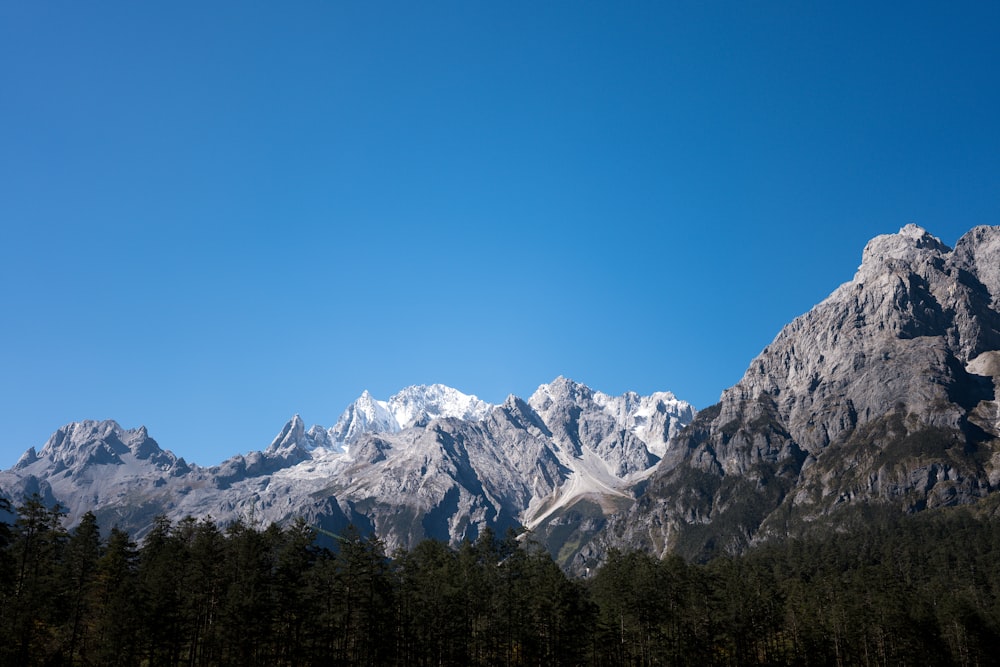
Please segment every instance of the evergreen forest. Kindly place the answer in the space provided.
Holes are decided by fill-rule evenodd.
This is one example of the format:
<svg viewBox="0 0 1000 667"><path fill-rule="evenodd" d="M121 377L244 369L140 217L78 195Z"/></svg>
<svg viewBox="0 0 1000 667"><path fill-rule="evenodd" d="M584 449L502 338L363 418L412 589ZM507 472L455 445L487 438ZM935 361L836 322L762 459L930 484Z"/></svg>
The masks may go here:
<svg viewBox="0 0 1000 667"><path fill-rule="evenodd" d="M604 565L584 580L567 576L529 535L484 533L456 549L428 539L410 550L386 555L380 539L349 529L321 547L315 529L301 520L288 526L216 525L211 519L171 521L161 517L139 543L116 527L104 532L92 513L68 531L60 507L47 507L37 496L23 500L13 523L0 525L0 665L246 666L376 665L380 666L577 665L986 665L1000 662L1000 522L985 512L959 508L902 517L857 516L850 529L820 531L806 539L775 541L737 557L721 556L700 564L672 556L659 560L638 552L611 551Z"/></svg>

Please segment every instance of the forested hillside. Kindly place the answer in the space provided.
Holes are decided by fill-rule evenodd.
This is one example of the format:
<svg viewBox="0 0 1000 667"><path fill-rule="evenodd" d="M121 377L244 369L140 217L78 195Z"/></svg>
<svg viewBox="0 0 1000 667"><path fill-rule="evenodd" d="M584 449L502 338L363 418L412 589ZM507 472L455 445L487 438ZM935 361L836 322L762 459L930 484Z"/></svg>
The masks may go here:
<svg viewBox="0 0 1000 667"><path fill-rule="evenodd" d="M3 665L476 665L856 665L993 664L1000 645L1000 524L985 507L936 510L905 518L859 514L839 525L852 529L822 532L808 540L771 543L741 556L699 564L672 557L659 561L645 554L612 552L605 566L582 581L567 577L529 536L487 534L456 549L431 540L387 557L379 540L350 530L320 547L315 530L301 521L288 527L235 524L223 530L210 520L160 521L139 546L114 527L105 537L92 514L66 532L60 508L48 508L35 496L17 508L17 521L1 530L0 661Z"/></svg>

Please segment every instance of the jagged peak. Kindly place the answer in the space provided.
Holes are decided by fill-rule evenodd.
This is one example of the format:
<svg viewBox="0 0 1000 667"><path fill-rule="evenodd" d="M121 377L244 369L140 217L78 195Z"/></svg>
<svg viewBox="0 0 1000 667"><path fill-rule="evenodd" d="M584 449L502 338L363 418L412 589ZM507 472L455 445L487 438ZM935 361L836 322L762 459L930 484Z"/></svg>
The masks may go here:
<svg viewBox="0 0 1000 667"><path fill-rule="evenodd" d="M977 226L962 236L956 244L955 251L956 258L962 267L972 271L987 288L995 299L1000 299L1000 226Z"/></svg>
<svg viewBox="0 0 1000 667"><path fill-rule="evenodd" d="M29 449L23 453L13 468L16 470L23 468L33 463L39 459L38 453L34 447L29 447Z"/></svg>
<svg viewBox="0 0 1000 667"><path fill-rule="evenodd" d="M551 437L551 432L539 414L525 400L511 393L503 403L493 408L492 414L497 418L510 421L523 427L532 426L547 437Z"/></svg>
<svg viewBox="0 0 1000 667"><path fill-rule="evenodd" d="M393 395L387 402L387 407L401 428L405 428L435 419L449 417L467 420L481 420L493 406L474 395L464 393L452 387L441 384L415 385L407 387Z"/></svg>
<svg viewBox="0 0 1000 667"><path fill-rule="evenodd" d="M873 263L881 264L890 259L908 260L912 261L922 254L929 253L942 255L951 252L950 248L938 239L916 224L910 223L902 227L898 233L881 235L877 236L868 242L863 252L862 259L862 268Z"/></svg>
<svg viewBox="0 0 1000 667"><path fill-rule="evenodd" d="M901 236L913 239L919 242L925 237L929 237L930 235L925 229L914 223L908 223L902 227L898 233Z"/></svg>
<svg viewBox="0 0 1000 667"><path fill-rule="evenodd" d="M347 407L329 433L332 440L342 445L348 445L365 433L393 433L414 426L423 426L435 419L449 417L467 420L480 420L492 409L493 405L444 384L410 385L392 395L387 401L377 400L367 389Z"/></svg>
<svg viewBox="0 0 1000 667"><path fill-rule="evenodd" d="M64 437L71 437L75 435L106 433L116 431L123 431L122 427L114 420L97 420L85 419L83 420L71 422L62 426L53 434L53 438L60 435Z"/></svg>
<svg viewBox="0 0 1000 667"><path fill-rule="evenodd" d="M549 383L540 385L528 400L529 405L536 408L550 400L592 401L603 408L612 403L622 402L627 406L637 405L641 402L661 402L667 404L676 404L681 407L691 407L689 403L677 398L673 392L667 391L657 391L645 396L633 391L628 391L618 396L606 393L593 389L587 385L561 375Z"/></svg>
<svg viewBox="0 0 1000 667"><path fill-rule="evenodd" d="M113 436L126 445L130 445L150 439L144 425L134 429L125 429L117 422L113 420L83 420L76 422L72 422L61 427L55 431L45 444L39 456L44 457L51 457L67 447L74 448L97 441L101 441Z"/></svg>
<svg viewBox="0 0 1000 667"><path fill-rule="evenodd" d="M513 394L509 394L502 404L494 406L493 410L498 410L510 413L534 413L534 409L523 399Z"/></svg>
<svg viewBox="0 0 1000 667"><path fill-rule="evenodd" d="M426 398L438 397L449 394L457 394L463 396L467 395L447 385L439 383L433 383L431 384L423 384L409 385L400 390L390 397L390 400L410 396L418 396Z"/></svg>
<svg viewBox="0 0 1000 667"><path fill-rule="evenodd" d="M962 236L956 244L956 248L966 245L974 245L972 246L987 244L992 245L1000 242L1000 226L979 225L971 229Z"/></svg>
<svg viewBox="0 0 1000 667"><path fill-rule="evenodd" d="M304 423L299 414L296 413L284 426L278 434L272 441L266 451L269 453L296 446L302 443L305 433L305 428Z"/></svg>
<svg viewBox="0 0 1000 667"><path fill-rule="evenodd" d="M636 436L657 456L662 456L668 445L669 439L694 418L696 411L693 405L679 399L671 392L663 391L644 396L632 391L616 396L607 394L560 375L550 383L540 385L527 403L546 423L565 406L571 405L586 412L602 413L613 420L619 428Z"/></svg>
<svg viewBox="0 0 1000 667"><path fill-rule="evenodd" d="M121 457L153 462L157 465L178 469L188 467L183 462L179 462L171 452L163 450L143 426L127 430L114 420L84 420L63 425L53 433L39 452L35 453L34 447L24 454L15 467L20 470L36 465L53 465L59 470L69 468L77 471L92 465L121 464L126 460Z"/></svg>
<svg viewBox="0 0 1000 667"><path fill-rule="evenodd" d="M272 447L291 438L302 435L305 431L305 425L297 412L292 418L288 420L271 442Z"/></svg>
<svg viewBox="0 0 1000 667"><path fill-rule="evenodd" d="M499 407L506 409L510 409L517 408L520 404L524 403L523 399L522 399L511 392L505 399Z"/></svg>
<svg viewBox="0 0 1000 667"><path fill-rule="evenodd" d="M412 385L405 387L391 396L386 403L390 405L397 405L407 401L419 401L427 403L438 403L445 401L464 403L486 403L474 395L466 393L444 384L436 383L432 384L424 384Z"/></svg>
<svg viewBox="0 0 1000 667"><path fill-rule="evenodd" d="M368 389L364 389L357 399L356 399L348 406L347 410L359 411L372 416L379 408L385 409L387 402L376 399Z"/></svg>
<svg viewBox="0 0 1000 667"><path fill-rule="evenodd" d="M310 427L306 432L306 437L312 440L316 446L327 447L333 446L330 437L330 430L327 429L320 425L317 424Z"/></svg>
<svg viewBox="0 0 1000 667"><path fill-rule="evenodd" d="M560 374L553 380L549 383L541 385L541 387L574 389L590 389L590 387L585 384Z"/></svg>
<svg viewBox="0 0 1000 667"><path fill-rule="evenodd" d="M894 234L885 234L874 237L866 245L862 253L862 260L852 280L842 284L817 305L835 304L850 296L854 288L860 285L869 284L902 265L914 267L919 263L934 258L942 258L953 252L947 245L918 225L909 222Z"/></svg>
<svg viewBox="0 0 1000 667"><path fill-rule="evenodd" d="M528 404L535 409L554 401L568 400L574 402L578 402L582 399L590 400L595 392L590 387L559 374L553 381L540 385L528 400Z"/></svg>
<svg viewBox="0 0 1000 667"><path fill-rule="evenodd" d="M655 519L636 517L638 511L630 510L632 525L616 526L607 534L669 543L723 506L767 502L769 517L755 525L745 524L715 544L731 545L761 529L761 536L857 505L890 504L907 512L938 506L972 502L994 489L996 473L973 456L962 462L963 447L898 446L918 434L928 442L966 442L965 455L978 451L978 438L1000 434L996 405L994 352L1000 347L997 300L1000 295L1000 228L976 228L962 237L953 250L919 226L910 224L893 234L876 237L866 245L858 274L823 303L784 326L772 344L753 360L741 381L723 392L722 400L687 429L659 465L636 508L658 507ZM745 475L757 480L769 466L777 483L791 490L766 501L766 493L737 497L727 486L703 482L703 474L730 478ZM704 497L681 497L693 480L709 491ZM976 283L977 277L995 298L991 302ZM984 429L975 435L969 425Z"/></svg>

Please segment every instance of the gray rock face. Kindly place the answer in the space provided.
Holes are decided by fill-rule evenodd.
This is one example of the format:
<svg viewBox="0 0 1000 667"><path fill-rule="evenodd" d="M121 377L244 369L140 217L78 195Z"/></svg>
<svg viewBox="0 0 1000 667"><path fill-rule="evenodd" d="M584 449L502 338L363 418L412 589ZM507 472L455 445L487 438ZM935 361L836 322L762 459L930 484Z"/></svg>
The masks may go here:
<svg viewBox="0 0 1000 667"><path fill-rule="evenodd" d="M192 467L161 449L142 429L124 430L112 421L72 424L57 431L39 454L30 449L13 469L0 473L0 489L15 499L36 491L68 508L71 522L90 509L106 529L118 524L140 538L158 513L173 519L210 516L221 524L237 520L255 523L284 522L300 516L326 531L340 531L350 522L383 538L389 551L431 537L456 544L465 538L474 539L485 526L501 531L509 526L567 526L576 520L565 511L583 500L596 503L598 516L587 517L594 526L603 525L604 513L620 508L622 499L631 500L629 484L648 474L666 448L668 439L694 417L694 408L666 392L646 397L631 394L613 398L563 378L539 388L529 403L512 396L496 407L441 385L406 388L384 403L366 392L345 411L335 428L306 427L296 414L264 450L238 455L213 468Z"/></svg>
<svg viewBox="0 0 1000 667"><path fill-rule="evenodd" d="M561 377L551 383L540 387L527 402L554 429L553 436L560 446L578 454L583 446L602 454L602 459L614 463L617 476L626 476L646 469L665 453L669 440L693 419L695 411L691 405L677 399L671 392L659 392L644 398L633 392L614 397Z"/></svg>
<svg viewBox="0 0 1000 667"><path fill-rule="evenodd" d="M902 512L973 502L1000 487L1000 227L975 227L951 249L915 225L894 234L877 237L867 245L854 278L782 330L717 404L698 413L671 394L609 396L562 377L540 388L526 401L512 396L495 406L440 385L408 388L384 402L364 393L329 430L292 418L266 449L236 456L213 468L194 467L159 447L143 429L126 430L111 422L84 422L61 428L40 451L29 450L13 468L0 474L0 490L16 499L33 491L68 508L71 520L92 509L105 527L117 524L140 537L155 515L213 517L218 521L281 522L300 516L325 530L338 531L349 522L382 535L391 551L431 536L454 544L483 530L525 524L564 563L581 568L598 560L608 547L644 548L658 555L673 549L691 558L738 551L769 536L800 533L866 506Z"/></svg>
<svg viewBox="0 0 1000 667"><path fill-rule="evenodd" d="M127 509L140 496L159 496L164 488L204 480L204 471L161 449L143 427L126 430L113 421L84 421L63 426L53 434L38 453L30 448L13 468L0 474L0 489L17 504L18 500L36 493L51 504L59 502L66 511L70 521L75 522L88 510L98 512L107 507L122 507L122 516L137 508Z"/></svg>
<svg viewBox="0 0 1000 667"><path fill-rule="evenodd" d="M898 234L876 237L865 247L857 274L809 312L790 323L752 363L739 383L723 393L719 404L703 410L667 453L636 505L613 520L608 532L585 552L594 557L608 544L639 545L660 554L673 548L692 556L740 549L768 534L794 532L812 521L855 503L880 503L906 511L973 501L992 491L999 479L997 385L1000 342L1000 227L977 227L961 238L953 251L916 225L907 225Z"/></svg>
<svg viewBox="0 0 1000 667"><path fill-rule="evenodd" d="M125 431L113 421L84 421L71 424L57 430L49 439L37 455L31 449L15 466L15 470L26 470L41 461L49 462L53 473L67 472L74 476L79 476L96 466L105 465L125 466L133 461L144 461L162 471L177 475L186 473L189 469L184 461L160 449L156 441L149 437L145 427Z"/></svg>

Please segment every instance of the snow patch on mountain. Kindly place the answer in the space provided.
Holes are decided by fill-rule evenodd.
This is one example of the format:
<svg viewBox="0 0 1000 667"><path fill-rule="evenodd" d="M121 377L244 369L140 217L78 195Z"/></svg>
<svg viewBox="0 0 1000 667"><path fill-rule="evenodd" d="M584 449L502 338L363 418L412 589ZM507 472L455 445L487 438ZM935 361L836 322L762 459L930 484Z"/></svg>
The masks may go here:
<svg viewBox="0 0 1000 667"><path fill-rule="evenodd" d="M400 425L390 410L386 402L376 400L366 389L359 398L349 405L329 432L331 440L346 448L365 433L395 432L400 430Z"/></svg>
<svg viewBox="0 0 1000 667"><path fill-rule="evenodd" d="M468 421L480 421L493 406L473 395L468 395L441 384L410 386L393 395L386 401L375 399L366 389L342 414L334 426L328 432L330 440L340 448L345 450L363 435L373 433L393 433L416 426L425 426L435 419L451 417Z"/></svg>
<svg viewBox="0 0 1000 667"><path fill-rule="evenodd" d="M647 396L641 396L633 391L617 396L611 396L561 376L551 383L540 385L528 401L529 405L543 415L551 411L554 405L571 404L587 407L607 418L616 428L624 430L638 438L645 446L649 452L659 458L663 456L671 439L685 426L693 420L696 410L690 403L679 399L671 392L656 392Z"/></svg>
<svg viewBox="0 0 1000 667"><path fill-rule="evenodd" d="M315 425L307 429L300 415L293 415L264 449L235 455L213 468L190 466L159 447L142 428L127 431L113 422L81 422L60 428L40 451L29 449L13 469L0 473L0 488L14 498L38 491L50 502L62 501L73 523L87 510L95 510L102 522L131 529L140 538L158 513L174 518L211 516L222 524L241 519L259 526L300 517L334 531L350 523L378 533L390 548L411 546L427 536L454 542L474 538L483 527L532 526L586 495L609 513L632 495L627 486L653 469L670 435L693 417L693 408L664 391L645 398L633 393L613 397L562 377L553 382L539 387L530 402L511 396L499 407L441 384L408 387L382 402L366 391L347 408L333 428Z"/></svg>
<svg viewBox="0 0 1000 667"><path fill-rule="evenodd" d="M523 515L526 527L533 528L559 509L570 506L583 496L605 499L616 496L627 496L629 487L649 474L666 451L671 438L694 419L695 408L668 392L659 392L645 397L632 392L613 397L561 376L551 383L540 385L528 402L550 431L555 453L562 465L571 472L564 483L549 497L535 497Z"/></svg>
<svg viewBox="0 0 1000 667"><path fill-rule="evenodd" d="M391 397L386 404L401 429L425 425L434 419L445 418L455 418L467 421L480 421L494 405L478 399L475 395L467 395L455 389L439 384L407 387Z"/></svg>

